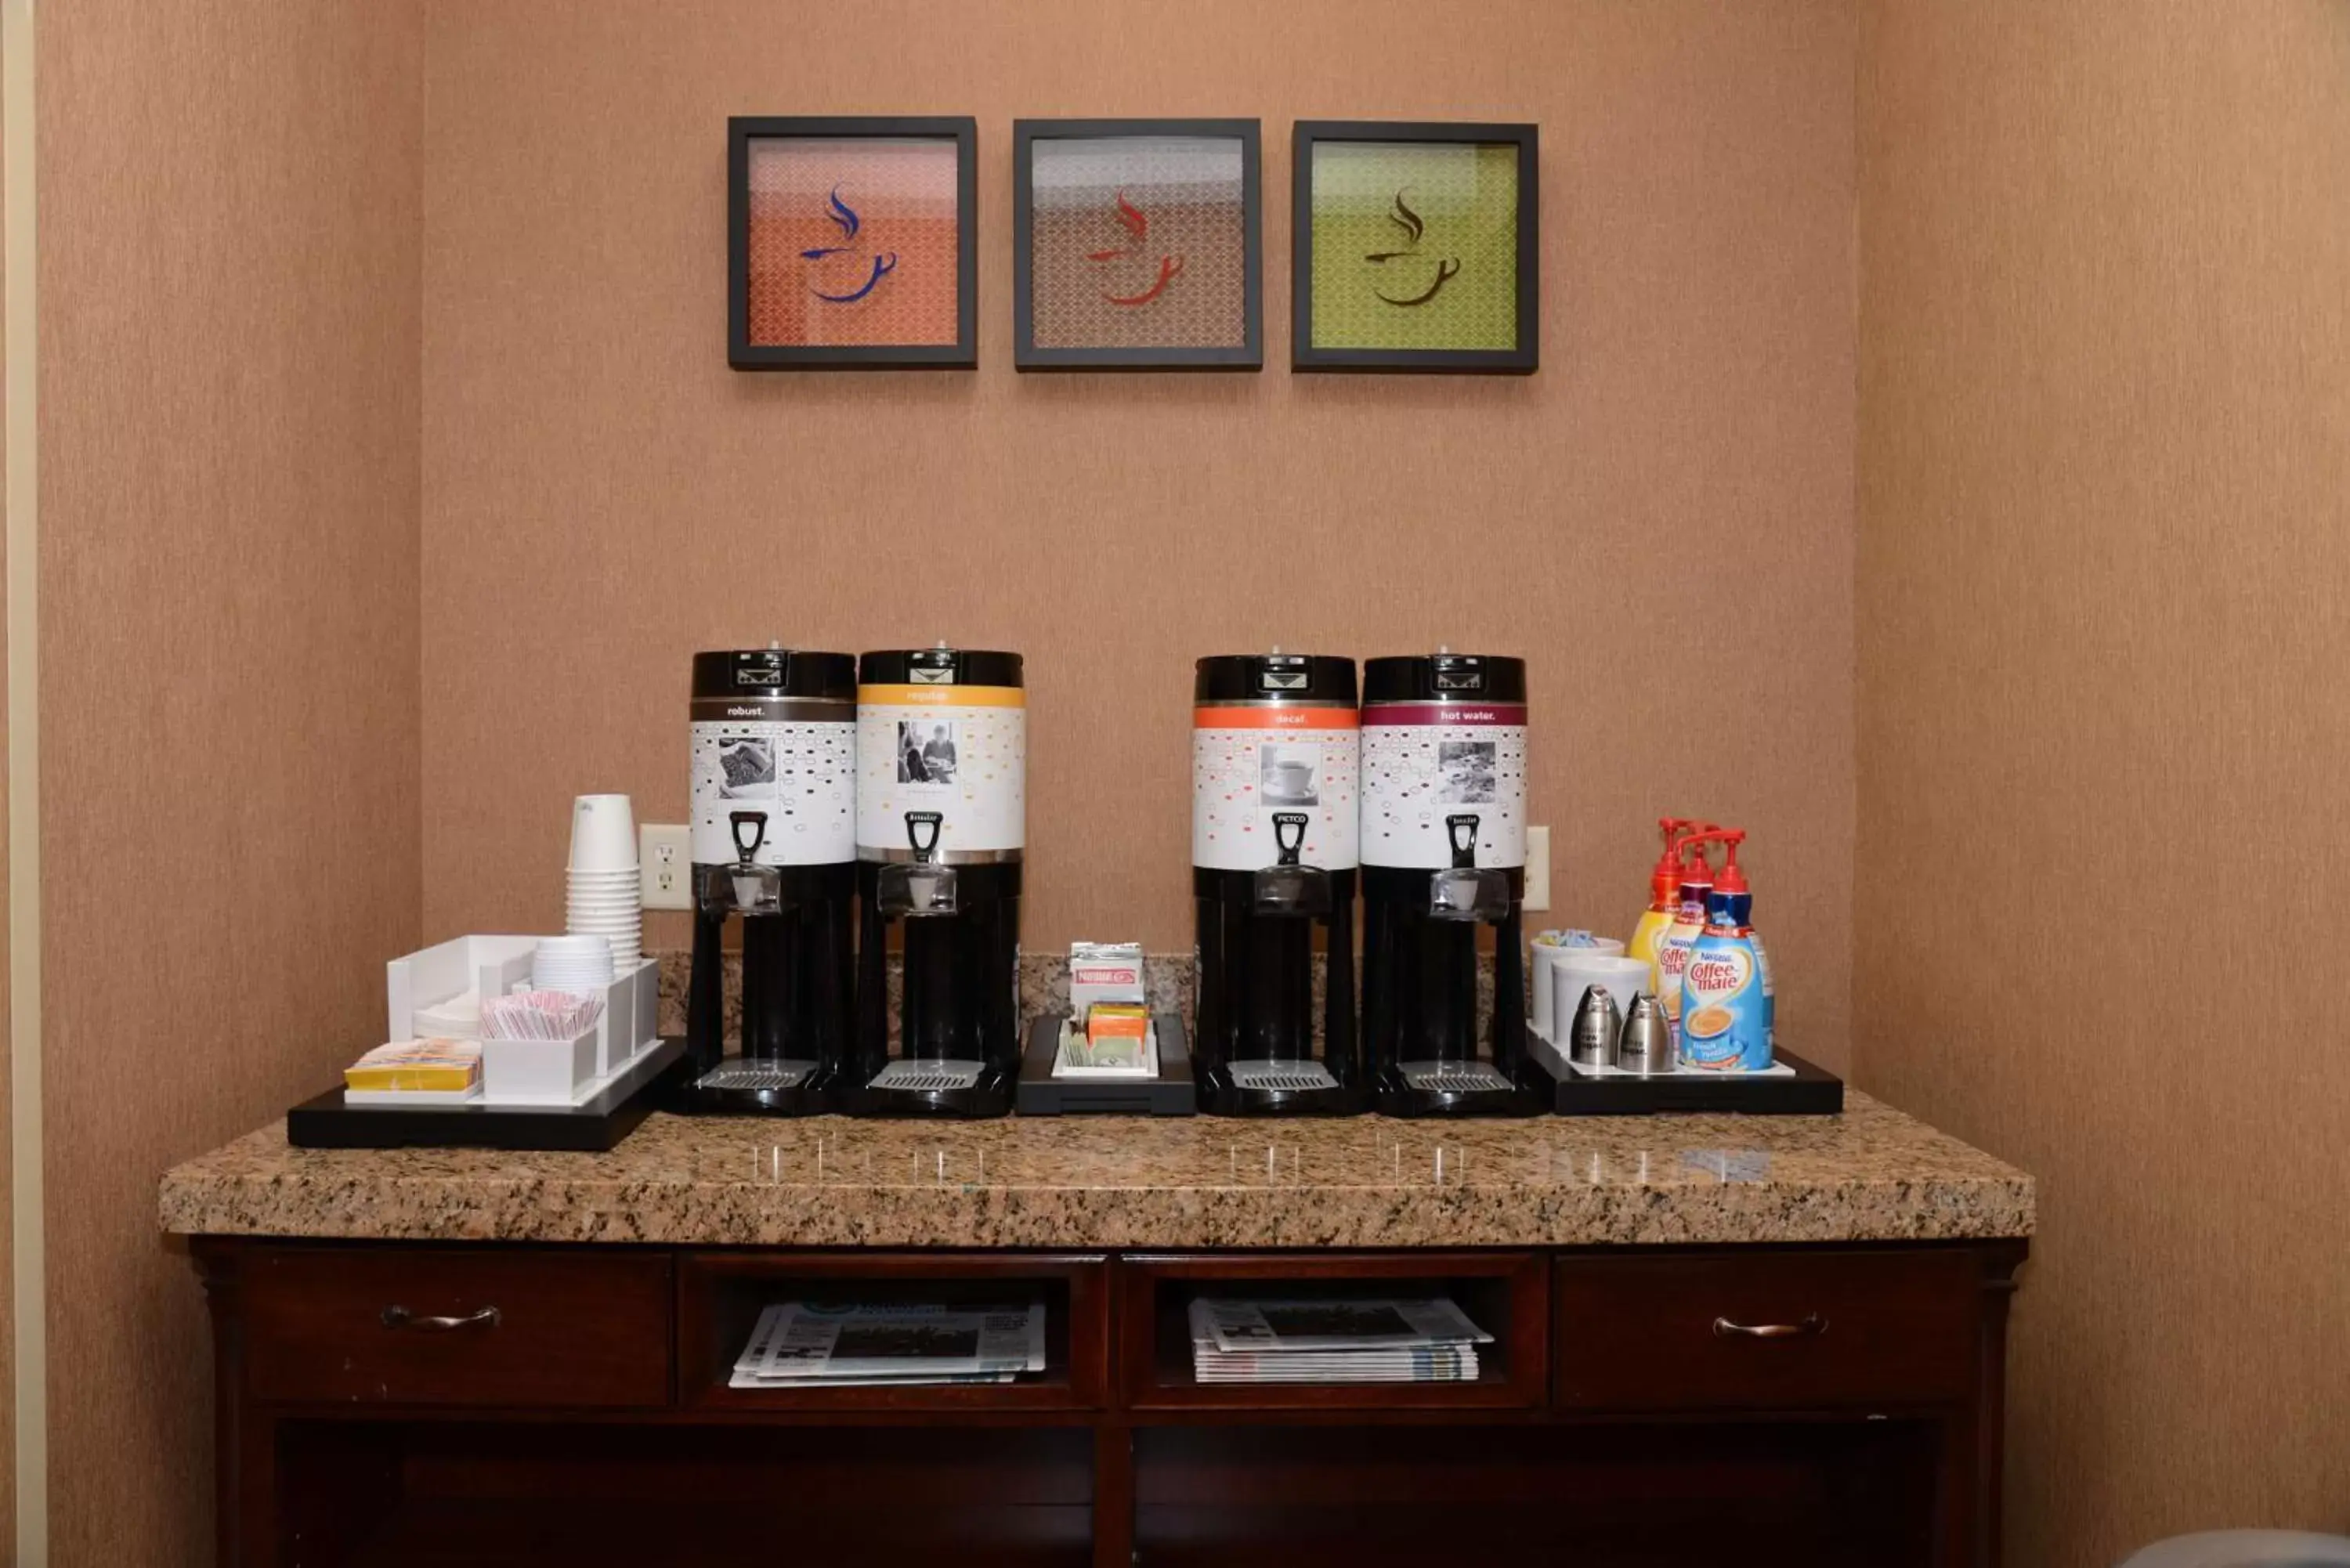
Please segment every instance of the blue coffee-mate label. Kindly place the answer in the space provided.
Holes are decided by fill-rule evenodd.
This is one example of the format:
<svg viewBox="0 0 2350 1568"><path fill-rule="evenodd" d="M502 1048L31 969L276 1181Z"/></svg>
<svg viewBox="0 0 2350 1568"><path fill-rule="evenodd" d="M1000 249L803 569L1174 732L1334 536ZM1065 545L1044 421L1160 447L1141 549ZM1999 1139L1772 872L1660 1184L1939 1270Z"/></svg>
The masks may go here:
<svg viewBox="0 0 2350 1568"><path fill-rule="evenodd" d="M1750 935L1708 931L1692 945L1683 971L1679 1055L1682 1066L1712 1071L1756 1071L1771 1066L1773 1058L1771 999L1764 988L1761 958Z"/></svg>

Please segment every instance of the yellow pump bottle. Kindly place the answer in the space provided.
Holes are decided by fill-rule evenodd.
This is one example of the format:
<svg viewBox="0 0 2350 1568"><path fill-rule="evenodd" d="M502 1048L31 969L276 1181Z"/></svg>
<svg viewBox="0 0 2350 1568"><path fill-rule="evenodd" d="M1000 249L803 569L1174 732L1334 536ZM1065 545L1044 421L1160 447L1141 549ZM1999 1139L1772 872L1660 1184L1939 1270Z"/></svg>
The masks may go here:
<svg viewBox="0 0 2350 1568"><path fill-rule="evenodd" d="M1701 826L1695 819L1659 818L1664 850L1652 870L1650 903L1638 918L1627 943L1626 955L1649 964L1648 989L1661 998L1663 992L1658 962L1659 946L1678 909L1682 832Z"/></svg>
<svg viewBox="0 0 2350 1568"><path fill-rule="evenodd" d="M1707 902L1714 878L1704 845L1722 839L1721 831L1710 826L1683 836L1679 846L1687 858L1679 872L1678 902L1672 919L1659 940L1656 962L1657 993L1673 1034L1677 1053L1680 1038L1684 973L1690 951L1705 929Z"/></svg>

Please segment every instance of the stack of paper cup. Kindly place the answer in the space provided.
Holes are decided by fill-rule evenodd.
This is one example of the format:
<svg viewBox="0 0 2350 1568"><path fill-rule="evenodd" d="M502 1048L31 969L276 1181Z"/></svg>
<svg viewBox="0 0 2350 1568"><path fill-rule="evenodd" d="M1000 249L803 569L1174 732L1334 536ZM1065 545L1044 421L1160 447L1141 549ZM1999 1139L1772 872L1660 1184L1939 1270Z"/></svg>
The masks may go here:
<svg viewBox="0 0 2350 1568"><path fill-rule="evenodd" d="M601 937L582 934L541 938L533 954L532 984L538 990L584 995L598 993L615 979L614 957L608 943Z"/></svg>
<svg viewBox="0 0 2350 1568"><path fill-rule="evenodd" d="M594 794L577 797L573 813L567 895L567 931L608 939L614 968L622 973L637 966L641 957L640 880L637 836L629 798L622 794Z"/></svg>
<svg viewBox="0 0 2350 1568"><path fill-rule="evenodd" d="M1532 1025L1536 1034L1545 1040L1559 1040L1573 1016L1554 1020L1553 1004L1555 988L1551 970L1555 961L1564 955L1596 956L1623 954L1626 945L1618 940L1595 937L1586 930L1545 931L1535 937L1529 947L1531 978Z"/></svg>

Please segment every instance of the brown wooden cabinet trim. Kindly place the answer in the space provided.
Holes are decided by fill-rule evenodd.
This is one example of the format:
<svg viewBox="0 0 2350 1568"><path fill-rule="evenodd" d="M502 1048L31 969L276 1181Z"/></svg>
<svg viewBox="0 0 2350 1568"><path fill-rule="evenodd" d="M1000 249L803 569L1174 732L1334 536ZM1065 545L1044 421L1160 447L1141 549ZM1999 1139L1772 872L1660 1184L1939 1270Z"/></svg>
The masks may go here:
<svg viewBox="0 0 2350 1568"><path fill-rule="evenodd" d="M922 1428L1090 1430L1092 1562L1099 1568L1131 1563L1138 1526L1135 1429L1256 1426L1326 1428L1474 1426L1532 1428L1841 1423L1887 1414L1938 1436L1930 1496L1916 1499L1939 1568L1979 1568L1998 1563L2006 1310L2028 1242L1296 1251L859 1251L194 1238L190 1245L213 1320L220 1562L278 1567L299 1541L306 1554L400 1508L399 1434L491 1424L590 1428ZM660 1403L624 1407L254 1398L252 1278L271 1258L331 1251L401 1255L421 1272L450 1254L525 1268L532 1257L648 1259L663 1272L660 1331L642 1334L642 1355L660 1368ZM1791 1277L1819 1259L1831 1275L1847 1259L1876 1260L1865 1269L1950 1282L1932 1298L1967 1327L1965 1378L1883 1388L1884 1398L1742 1402L1735 1395L1627 1409L1575 1402L1555 1336L1567 1319L1570 1287L1648 1264ZM713 1398L707 1370L733 1358L712 1293L795 1280L979 1280L1048 1278L1066 1291L1065 1376L1052 1385L852 1392L824 1399ZM1256 1282L1408 1280L1482 1282L1487 1303L1505 1303L1507 1376L1465 1386L1170 1388L1161 1384L1158 1311L1164 1283L1222 1279ZM365 1495L349 1495L307 1459L312 1445L366 1481ZM279 1432L306 1432L282 1460Z"/></svg>

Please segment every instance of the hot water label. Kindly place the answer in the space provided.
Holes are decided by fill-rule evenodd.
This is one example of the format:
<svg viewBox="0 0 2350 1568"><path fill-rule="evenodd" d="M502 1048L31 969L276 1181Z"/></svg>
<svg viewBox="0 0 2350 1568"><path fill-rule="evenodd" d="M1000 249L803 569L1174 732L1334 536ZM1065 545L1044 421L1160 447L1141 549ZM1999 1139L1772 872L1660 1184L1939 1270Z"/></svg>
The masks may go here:
<svg viewBox="0 0 2350 1568"><path fill-rule="evenodd" d="M738 861L738 843L757 838L756 863L772 866L837 864L855 860L857 730L848 703L749 698L696 700L690 732L691 782L691 859L697 864L714 865ZM734 815L754 813L764 819L738 838Z"/></svg>
<svg viewBox="0 0 2350 1568"><path fill-rule="evenodd" d="M1685 1066L1728 1071L1757 1071L1771 1066L1772 1057L1768 1007L1754 951L1742 940L1702 940L1690 951L1683 974L1679 1056Z"/></svg>
<svg viewBox="0 0 2350 1568"><path fill-rule="evenodd" d="M1367 866L1439 869L1453 865L1450 819L1468 815L1479 818L1474 865L1480 867L1522 868L1526 859L1526 709L1523 703L1378 703L1363 709L1361 858Z"/></svg>
<svg viewBox="0 0 2350 1568"><path fill-rule="evenodd" d="M1274 821L1275 814L1297 814L1307 818L1298 862L1333 871L1357 867L1359 749L1358 720L1355 709L1298 705L1201 707L1194 711L1192 865L1204 869L1255 871L1280 862Z"/></svg>
<svg viewBox="0 0 2350 1568"><path fill-rule="evenodd" d="M1024 691L1005 686L860 686L858 713L857 842L866 858L911 858L907 813L938 813L941 819L936 847L942 860L963 855L1014 857L1024 847Z"/></svg>

